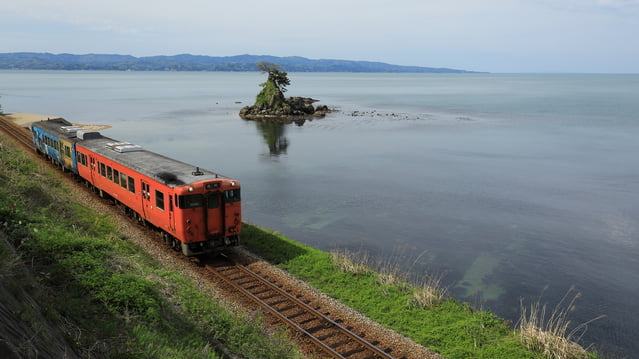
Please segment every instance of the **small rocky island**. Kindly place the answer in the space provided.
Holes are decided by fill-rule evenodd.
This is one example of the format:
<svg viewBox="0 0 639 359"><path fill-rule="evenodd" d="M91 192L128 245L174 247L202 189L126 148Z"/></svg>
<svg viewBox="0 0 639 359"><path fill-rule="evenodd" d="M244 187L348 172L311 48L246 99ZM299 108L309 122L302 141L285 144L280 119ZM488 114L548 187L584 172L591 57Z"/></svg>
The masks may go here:
<svg viewBox="0 0 639 359"><path fill-rule="evenodd" d="M244 119L253 120L262 120L266 119L283 120L292 120L303 119L311 117L323 117L326 113L330 112L329 108L325 105L314 106L313 103L319 101L311 98L299 97L285 97L286 86L290 85L290 81L287 76L287 73L279 70L279 65L265 62L257 63L257 68L268 74L268 78L266 82L259 85L263 88L257 96L254 105L243 107L240 111L239 116Z"/></svg>

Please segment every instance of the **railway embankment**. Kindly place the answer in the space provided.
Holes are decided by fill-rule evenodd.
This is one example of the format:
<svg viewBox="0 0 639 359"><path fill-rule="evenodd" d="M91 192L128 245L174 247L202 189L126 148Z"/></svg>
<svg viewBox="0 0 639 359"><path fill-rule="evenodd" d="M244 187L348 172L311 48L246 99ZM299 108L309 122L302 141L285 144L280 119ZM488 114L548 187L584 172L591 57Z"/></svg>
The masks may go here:
<svg viewBox="0 0 639 359"><path fill-rule="evenodd" d="M109 204L94 204L92 194L76 188L72 181L26 153L0 133L0 319L0 358L76 357L91 358L299 358L303 357L283 330L265 329L261 318L252 316L218 297L214 290L199 282L184 267L184 263L168 249L151 254L136 244L148 241L148 234L123 222L107 208Z"/></svg>
<svg viewBox="0 0 639 359"><path fill-rule="evenodd" d="M0 241L0 282L1 292L0 311L12 324L0 330L0 354L8 353L17 358L33 357L51 347L51 335L59 339L59 350L83 357L194 357L295 358L304 356L283 330L265 329L263 318L255 318L184 270L182 260L170 254L168 249L149 244L148 238L100 205L94 206L90 194L73 190L70 183L56 172L17 149L0 134L0 231L4 240ZM326 298L340 301L339 308L352 308L353 315L364 314L365 326L378 325L381 332L390 329L449 358L553 358L543 347L529 348L522 343L519 332L502 319L442 295L425 302L423 288L408 283L394 272L373 270L340 253L327 253L306 246L268 230L245 223L242 239L248 250L320 291ZM596 354L580 350L564 358L597 358ZM7 331L12 326L20 329Z"/></svg>

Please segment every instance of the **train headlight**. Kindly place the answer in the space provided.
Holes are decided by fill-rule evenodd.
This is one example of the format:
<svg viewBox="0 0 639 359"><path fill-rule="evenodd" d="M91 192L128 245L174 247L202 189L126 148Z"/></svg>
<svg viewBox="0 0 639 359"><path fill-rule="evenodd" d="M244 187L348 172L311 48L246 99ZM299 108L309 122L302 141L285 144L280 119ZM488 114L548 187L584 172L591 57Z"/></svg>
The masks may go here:
<svg viewBox="0 0 639 359"><path fill-rule="evenodd" d="M231 181L231 186L235 186L236 184L236 182L235 181Z"/></svg>
<svg viewBox="0 0 639 359"><path fill-rule="evenodd" d="M194 187L193 186L189 186L188 189L189 192L193 192L194 191Z"/></svg>

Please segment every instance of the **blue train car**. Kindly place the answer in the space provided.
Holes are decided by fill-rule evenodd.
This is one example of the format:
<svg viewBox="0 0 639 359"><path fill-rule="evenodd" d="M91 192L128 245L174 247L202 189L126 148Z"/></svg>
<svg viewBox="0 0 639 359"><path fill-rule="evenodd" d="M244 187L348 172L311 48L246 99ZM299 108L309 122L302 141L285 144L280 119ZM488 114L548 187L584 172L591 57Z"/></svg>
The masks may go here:
<svg viewBox="0 0 639 359"><path fill-rule="evenodd" d="M42 154L48 158L51 162L57 165L64 170L72 171L77 174L77 162L75 156L76 131L80 128L61 118L55 118L45 121L35 122L30 125L32 135L32 139L38 153Z"/></svg>

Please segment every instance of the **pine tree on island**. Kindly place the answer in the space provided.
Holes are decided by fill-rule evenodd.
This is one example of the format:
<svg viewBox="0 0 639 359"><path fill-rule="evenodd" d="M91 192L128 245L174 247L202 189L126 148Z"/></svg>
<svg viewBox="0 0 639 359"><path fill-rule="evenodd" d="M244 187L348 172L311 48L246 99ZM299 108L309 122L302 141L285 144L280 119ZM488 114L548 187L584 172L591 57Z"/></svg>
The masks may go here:
<svg viewBox="0 0 639 359"><path fill-rule="evenodd" d="M258 93L254 105L242 108L239 115L245 119L293 119L312 116L318 117L322 117L328 112L328 108L324 105L314 108L312 103L318 101L311 98L293 97L285 98L284 93L287 91L286 86L290 85L290 80L287 73L279 70L279 65L266 62L261 62L256 64L257 68L268 75L267 81L261 84L262 90Z"/></svg>

